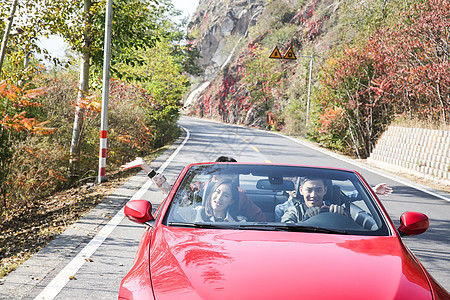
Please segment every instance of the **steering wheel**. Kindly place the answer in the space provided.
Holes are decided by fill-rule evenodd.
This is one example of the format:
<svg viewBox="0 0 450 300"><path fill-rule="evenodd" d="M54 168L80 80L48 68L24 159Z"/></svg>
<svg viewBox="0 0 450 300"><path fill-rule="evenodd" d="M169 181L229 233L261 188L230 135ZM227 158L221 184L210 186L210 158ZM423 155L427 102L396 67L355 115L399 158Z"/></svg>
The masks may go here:
<svg viewBox="0 0 450 300"><path fill-rule="evenodd" d="M329 213L327 212L333 213L340 214L342 213L331 211L330 210L330 206L322 206L318 212L314 215L310 216L309 215L308 211L311 210L315 209L315 211L317 211L317 207L312 207L307 210L306 209L305 215L308 217L303 219L306 220L312 217L313 217L318 214L325 213ZM351 218L344 208L340 207L342 210L344 216L349 217Z"/></svg>
<svg viewBox="0 0 450 300"><path fill-rule="evenodd" d="M321 213L325 213L330 212L329 209L329 207L321 207L319 211L319 215Z"/></svg>
<svg viewBox="0 0 450 300"><path fill-rule="evenodd" d="M313 216L306 220L301 222L302 225L321 227L332 229L351 230L361 230L361 228L353 219L348 217L345 215L337 213L333 213L328 211L324 211Z"/></svg>

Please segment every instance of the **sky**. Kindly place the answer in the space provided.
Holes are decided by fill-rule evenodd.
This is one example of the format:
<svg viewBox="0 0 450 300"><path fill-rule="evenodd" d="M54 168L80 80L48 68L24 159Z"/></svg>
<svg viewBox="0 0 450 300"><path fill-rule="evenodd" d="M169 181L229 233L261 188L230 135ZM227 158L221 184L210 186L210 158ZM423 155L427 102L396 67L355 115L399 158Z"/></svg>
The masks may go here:
<svg viewBox="0 0 450 300"><path fill-rule="evenodd" d="M65 51L67 46L64 42L62 38L58 36L52 36L48 38L44 37L40 39L39 45L44 48L48 50L52 56L57 56L55 57L61 58L65 56ZM181 19L187 16L192 16L196 9L199 3L199 0L172 0L172 2L177 9L183 11L183 15L180 17Z"/></svg>
<svg viewBox="0 0 450 300"><path fill-rule="evenodd" d="M199 0L172 0L172 2L176 8L182 10L184 13L184 15L188 15L188 13L191 17L192 15L195 11L199 3Z"/></svg>

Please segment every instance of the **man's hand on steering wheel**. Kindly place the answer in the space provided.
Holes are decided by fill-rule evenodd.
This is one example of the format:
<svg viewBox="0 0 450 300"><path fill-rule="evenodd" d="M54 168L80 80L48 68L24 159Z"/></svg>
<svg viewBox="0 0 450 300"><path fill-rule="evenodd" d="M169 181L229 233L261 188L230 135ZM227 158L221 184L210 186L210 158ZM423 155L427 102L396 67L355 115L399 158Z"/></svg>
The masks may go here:
<svg viewBox="0 0 450 300"><path fill-rule="evenodd" d="M329 212L341 214L346 215L346 213L344 209L345 208L341 206L336 204L331 204L329 208Z"/></svg>
<svg viewBox="0 0 450 300"><path fill-rule="evenodd" d="M307 209L303 218L303 220L309 219L309 218L314 216L320 213L321 213L321 207L311 207Z"/></svg>
<svg viewBox="0 0 450 300"><path fill-rule="evenodd" d="M341 206L336 204L331 204L330 206L324 205L321 207L311 207L306 211L304 216L303 219L304 220L308 219L320 213L328 212L340 214L344 215L348 217L347 213L345 211L344 207Z"/></svg>

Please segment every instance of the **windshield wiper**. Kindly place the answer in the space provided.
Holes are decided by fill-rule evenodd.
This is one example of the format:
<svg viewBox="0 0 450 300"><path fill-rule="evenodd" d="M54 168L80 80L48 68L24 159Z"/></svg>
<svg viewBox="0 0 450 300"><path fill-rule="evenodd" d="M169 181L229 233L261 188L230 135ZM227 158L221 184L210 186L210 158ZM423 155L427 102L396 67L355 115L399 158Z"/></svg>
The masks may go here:
<svg viewBox="0 0 450 300"><path fill-rule="evenodd" d="M167 224L170 226L191 227L196 228L221 229L226 229L249 230L267 230L272 231L277 230L277 227L270 224L264 223L239 223L217 222L209 222L205 223L201 222L188 223L180 222L168 222Z"/></svg>
<svg viewBox="0 0 450 300"><path fill-rule="evenodd" d="M308 226L303 225L299 224L285 223L237 223L233 223L219 222L221 223L213 222L204 223L202 222L189 223L179 222L168 222L169 227L170 226L191 227L195 228L218 229L227 229L250 230L282 231L303 232L316 232L320 233L341 234L348 234L348 232L344 230L323 228L322 227Z"/></svg>
<svg viewBox="0 0 450 300"><path fill-rule="evenodd" d="M221 229L235 229L238 227L232 224L222 223L210 222L206 223L200 222L189 223L179 222L169 222L167 224L170 226L191 227L196 228Z"/></svg>
<svg viewBox="0 0 450 300"><path fill-rule="evenodd" d="M324 227L308 226L299 224L285 223L281 223L274 226L277 230L287 231L300 232L317 232L321 233L340 234L347 234L349 233L345 230L336 229L322 228Z"/></svg>

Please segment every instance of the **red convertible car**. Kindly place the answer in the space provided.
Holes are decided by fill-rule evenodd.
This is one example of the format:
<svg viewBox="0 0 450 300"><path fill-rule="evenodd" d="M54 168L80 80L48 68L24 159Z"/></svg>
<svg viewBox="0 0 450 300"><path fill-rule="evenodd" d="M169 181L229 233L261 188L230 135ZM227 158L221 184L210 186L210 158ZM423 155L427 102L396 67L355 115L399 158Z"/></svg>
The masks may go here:
<svg viewBox="0 0 450 300"><path fill-rule="evenodd" d="M132 200L125 205L125 214L131 220L148 226L138 248L133 267L121 282L119 299L352 299L450 299L448 292L435 281L401 240L401 236L421 234L427 230L429 223L426 215L415 212L406 212L401 217L400 227L396 228L372 190L360 174L354 171L329 168L288 165L233 163L201 163L187 166L182 171L165 200L153 214L150 202L143 200Z"/></svg>

